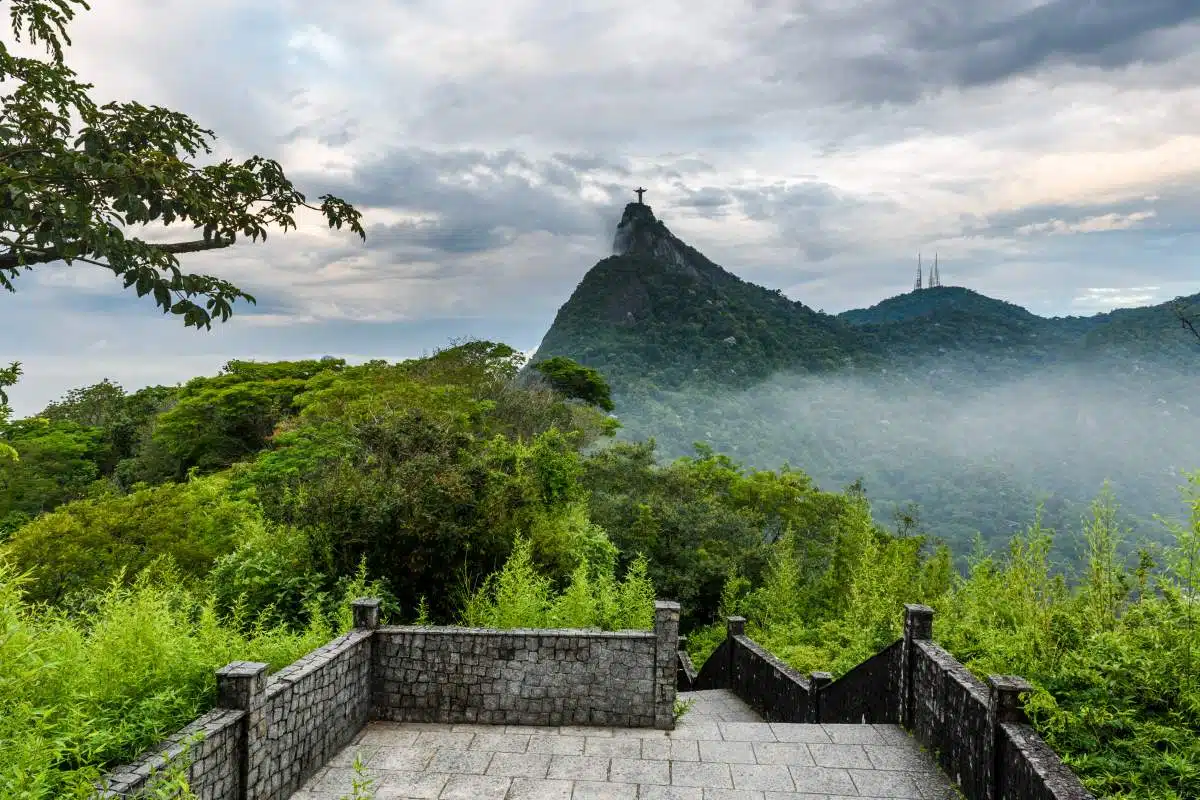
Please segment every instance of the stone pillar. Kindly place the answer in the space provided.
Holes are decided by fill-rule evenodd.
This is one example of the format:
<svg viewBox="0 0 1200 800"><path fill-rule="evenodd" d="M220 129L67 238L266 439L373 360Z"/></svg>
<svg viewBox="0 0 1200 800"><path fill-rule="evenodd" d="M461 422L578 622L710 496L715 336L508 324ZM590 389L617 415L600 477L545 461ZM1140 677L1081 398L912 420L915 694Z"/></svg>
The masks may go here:
<svg viewBox="0 0 1200 800"><path fill-rule="evenodd" d="M915 642L932 640L933 608L918 604L905 604L904 634L901 658L900 703L900 722L905 729L912 730L915 718L916 697L914 690L914 677L916 659Z"/></svg>
<svg viewBox="0 0 1200 800"><path fill-rule="evenodd" d="M735 638L745 635L745 628L746 618L739 616L732 616L727 618L727 638L726 645L727 649L726 684L725 688L741 697L743 693L740 689L740 677L737 672L737 653L739 645Z"/></svg>
<svg viewBox="0 0 1200 800"><path fill-rule="evenodd" d="M809 707L810 723L822 723L822 690L833 682L833 674L826 672L813 672L810 676L810 687L811 695Z"/></svg>
<svg viewBox="0 0 1200 800"><path fill-rule="evenodd" d="M360 598L352 601L353 623L355 629L361 629L373 630L379 626L381 600L376 598Z"/></svg>
<svg viewBox="0 0 1200 800"><path fill-rule="evenodd" d="M356 631L372 631L371 636L361 644L365 651L365 657L369 666L367 684L364 688L366 694L369 713L374 713L377 695L376 688L379 682L378 673L376 638L373 632L379 627L381 600L377 598L359 598L352 601L353 626Z"/></svg>
<svg viewBox="0 0 1200 800"><path fill-rule="evenodd" d="M260 779L261 755L266 742L267 722L263 711L267 664L256 662L234 661L216 671L218 700L217 708L245 711L241 728L242 734L238 749L240 789L237 796L250 800L258 797L257 789Z"/></svg>
<svg viewBox="0 0 1200 800"><path fill-rule="evenodd" d="M1033 687L1021 677L1006 675L989 675L986 680L989 691L988 720L983 765L985 772L985 800L998 800L1002 795L1005 777L1003 761L1001 757L1000 737L1004 735L1001 726L1005 723L1027 723L1028 721L1020 701L1020 693L1032 691Z"/></svg>
<svg viewBox="0 0 1200 800"><path fill-rule="evenodd" d="M656 601L655 606L654 632L656 637L654 682L655 704L654 720L656 729L669 730L674 729L674 706L677 688L677 663L678 657L680 604L672 601Z"/></svg>

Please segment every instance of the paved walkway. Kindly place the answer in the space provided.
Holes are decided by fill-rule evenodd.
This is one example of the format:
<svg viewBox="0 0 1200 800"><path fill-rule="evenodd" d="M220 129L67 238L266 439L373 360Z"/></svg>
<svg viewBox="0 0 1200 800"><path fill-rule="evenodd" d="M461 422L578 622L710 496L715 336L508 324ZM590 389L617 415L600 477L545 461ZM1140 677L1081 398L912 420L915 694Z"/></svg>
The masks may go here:
<svg viewBox="0 0 1200 800"><path fill-rule="evenodd" d="M835 800L842 797L929 800L949 800L958 796L951 783L905 731L892 725L814 725L767 723L731 693L722 690L679 694L681 700L694 702L672 732L636 729L387 723L374 722L294 795L292 800L333 800L350 795L355 754L365 762L365 774L375 781L370 795L380 800L419 798L445 800Z"/></svg>

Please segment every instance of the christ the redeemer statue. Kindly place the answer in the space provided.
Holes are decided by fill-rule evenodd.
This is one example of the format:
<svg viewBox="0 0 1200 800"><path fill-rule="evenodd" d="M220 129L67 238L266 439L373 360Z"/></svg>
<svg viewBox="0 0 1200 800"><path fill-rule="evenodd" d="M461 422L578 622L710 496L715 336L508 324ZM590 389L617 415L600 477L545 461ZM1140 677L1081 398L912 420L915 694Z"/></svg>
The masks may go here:
<svg viewBox="0 0 1200 800"><path fill-rule="evenodd" d="M643 204L642 196L646 190L640 187L634 191L638 196L638 204Z"/></svg>

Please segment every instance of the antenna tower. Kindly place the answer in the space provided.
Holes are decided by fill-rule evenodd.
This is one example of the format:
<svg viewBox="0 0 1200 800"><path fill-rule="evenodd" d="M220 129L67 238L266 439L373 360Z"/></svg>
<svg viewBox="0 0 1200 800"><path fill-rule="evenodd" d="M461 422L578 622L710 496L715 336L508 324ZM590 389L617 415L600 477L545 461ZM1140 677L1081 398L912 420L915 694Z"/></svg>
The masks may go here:
<svg viewBox="0 0 1200 800"><path fill-rule="evenodd" d="M930 282L930 287L941 287L940 274L939 275L937 255L935 251L935 262Z"/></svg>
<svg viewBox="0 0 1200 800"><path fill-rule="evenodd" d="M916 274L916 278L914 286L914 291L918 291L922 289L922 276L921 257L918 253L918 265Z"/></svg>

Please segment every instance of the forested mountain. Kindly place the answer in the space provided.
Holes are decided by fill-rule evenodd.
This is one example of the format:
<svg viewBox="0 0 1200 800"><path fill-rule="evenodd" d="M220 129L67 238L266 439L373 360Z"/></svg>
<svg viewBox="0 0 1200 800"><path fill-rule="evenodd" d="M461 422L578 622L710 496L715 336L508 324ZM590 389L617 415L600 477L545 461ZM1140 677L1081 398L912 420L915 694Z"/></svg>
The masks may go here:
<svg viewBox="0 0 1200 800"><path fill-rule="evenodd" d="M758 468L796 465L830 488L861 479L880 517L919 510L920 528L951 542L960 556L978 531L993 546L1001 544L1045 502L1047 523L1064 528L1075 522L1086 503L1109 479L1123 502L1122 522L1155 541L1164 530L1151 516L1177 506L1179 471L1190 467L1200 447L1200 403L1195 403L1200 347L1180 326L1167 304L1085 317L1042 318L1020 307L958 286L920 289L833 317L739 279L675 237L645 204L627 205L614 241L614 255L597 263L564 304L532 360L563 355L598 369L610 382L623 437L655 437L663 455L687 455L698 440ZM1073 541L1059 541L1058 555L1077 557Z"/></svg>
<svg viewBox="0 0 1200 800"><path fill-rule="evenodd" d="M537 351L534 361L561 354L599 370L623 398L649 391L699 384L747 387L781 370L820 371L842 366L867 357L867 341L849 325L769 290L744 281L715 264L670 233L645 204L628 204L614 238L614 255L601 261L587 273L570 299L563 305Z"/></svg>

